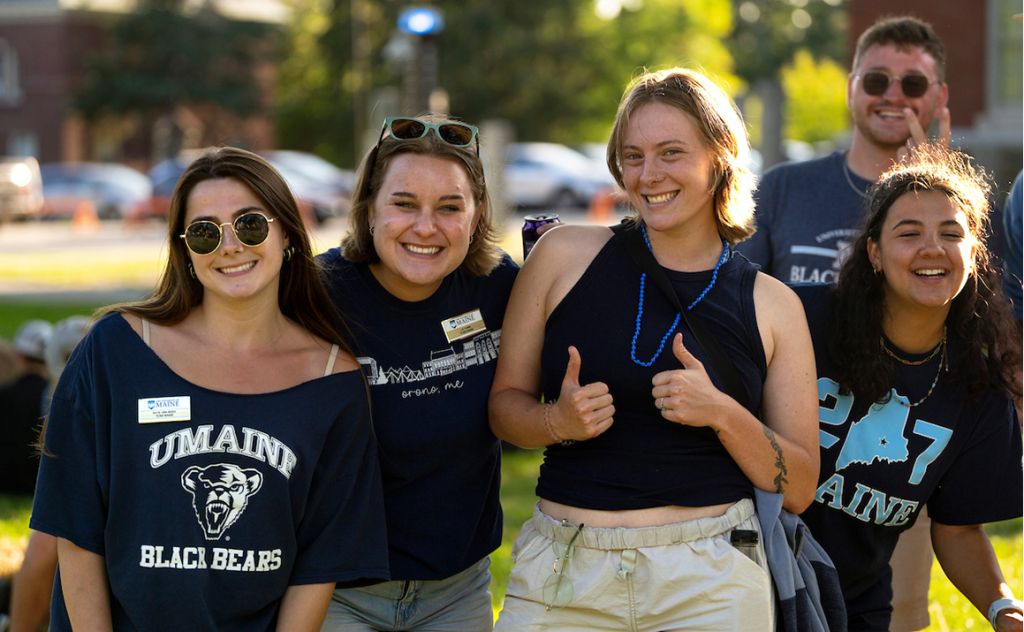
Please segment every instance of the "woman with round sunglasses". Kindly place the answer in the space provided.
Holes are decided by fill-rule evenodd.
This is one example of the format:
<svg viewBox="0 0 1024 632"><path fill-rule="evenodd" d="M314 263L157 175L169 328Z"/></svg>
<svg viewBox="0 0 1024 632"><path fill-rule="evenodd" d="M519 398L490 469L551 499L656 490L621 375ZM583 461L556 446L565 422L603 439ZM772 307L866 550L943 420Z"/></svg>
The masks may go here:
<svg viewBox="0 0 1024 632"><path fill-rule="evenodd" d="M344 326L321 281L295 200L281 176L264 159L240 149L218 148L205 151L184 171L171 198L167 264L152 296L140 302L109 307L71 357L57 386L43 439L44 449L31 527L58 537L59 568L53 598L50 630L319 630L335 585L363 585L388 578L382 494L365 381L343 338Z"/></svg>
<svg viewBox="0 0 1024 632"><path fill-rule="evenodd" d="M1020 335L985 244L988 184L965 155L925 144L883 175L872 191L869 215L834 286L816 284L795 287L807 310L817 359L821 469L815 502L801 515L837 567L852 632L889 630L892 597L890 560L900 534L910 528L926 504L931 518L931 541L937 559L952 582L999 630L1021 630L1022 604L1014 600L981 524L1022 516L1021 433L1011 397L1020 397L1021 384L1013 378L1021 360Z"/></svg>
<svg viewBox="0 0 1024 632"><path fill-rule="evenodd" d="M501 544L502 521L499 497L501 444L488 427L487 400L496 364L505 308L518 267L497 245L476 128L436 114L428 117L386 119L378 144L366 155L359 169L349 217L349 232L340 246L321 255L330 294L351 322L352 348L368 374L383 480L392 581L368 587L336 590L323 630L490 631L494 617L489 593L489 554Z"/></svg>
<svg viewBox="0 0 1024 632"><path fill-rule="evenodd" d="M773 630L772 590L753 499L755 488L782 494L785 508L798 513L811 502L817 464L814 418L813 357L803 312L794 293L733 252L731 246L752 233L752 176L742 165L748 146L743 122L725 92L699 72L677 68L643 75L631 82L618 109L608 149L608 167L627 193L633 214L619 231L593 226L563 227L540 239L515 284L504 324L504 345L490 400L491 425L500 438L526 448L547 447L537 489L540 501L513 548L514 565L497 630ZM724 379L691 329L702 323L734 368L746 405L724 392ZM627 240L655 259L648 267L636 262ZM665 276L676 302L654 280Z"/></svg>

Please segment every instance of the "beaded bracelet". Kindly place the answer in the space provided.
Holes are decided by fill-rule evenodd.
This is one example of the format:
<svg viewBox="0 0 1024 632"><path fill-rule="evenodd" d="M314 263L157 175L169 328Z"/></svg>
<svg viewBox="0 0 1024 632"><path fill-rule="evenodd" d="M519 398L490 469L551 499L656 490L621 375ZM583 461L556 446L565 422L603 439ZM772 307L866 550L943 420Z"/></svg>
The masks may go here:
<svg viewBox="0 0 1024 632"><path fill-rule="evenodd" d="M550 422L549 411L551 407L555 404L557 400L553 400L544 404L544 421L545 427L549 435L556 442L563 446L567 446L576 442L572 439L561 440L556 434Z"/></svg>

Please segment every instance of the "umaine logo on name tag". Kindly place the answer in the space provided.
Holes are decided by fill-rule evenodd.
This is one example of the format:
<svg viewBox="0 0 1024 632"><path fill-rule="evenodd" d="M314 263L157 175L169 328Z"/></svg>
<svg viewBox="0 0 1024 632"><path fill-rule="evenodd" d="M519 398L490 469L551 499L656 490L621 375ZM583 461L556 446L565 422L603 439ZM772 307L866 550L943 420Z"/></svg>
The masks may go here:
<svg viewBox="0 0 1024 632"><path fill-rule="evenodd" d="M486 326L479 308L470 312L444 320L441 324L448 342L451 343L456 341L486 330Z"/></svg>
<svg viewBox="0 0 1024 632"><path fill-rule="evenodd" d="M138 420L139 424L185 421L191 421L191 404L189 396L177 396L179 397L143 398L138 400Z"/></svg>

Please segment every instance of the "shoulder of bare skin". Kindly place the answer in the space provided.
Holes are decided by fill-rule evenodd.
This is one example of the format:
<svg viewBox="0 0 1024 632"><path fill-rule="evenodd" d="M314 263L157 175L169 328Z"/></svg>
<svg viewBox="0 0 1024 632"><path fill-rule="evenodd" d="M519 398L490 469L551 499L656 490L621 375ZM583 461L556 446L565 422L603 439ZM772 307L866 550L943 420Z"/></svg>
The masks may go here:
<svg viewBox="0 0 1024 632"><path fill-rule="evenodd" d="M136 333L141 338L143 337L142 326L142 319L132 314L121 312L120 315Z"/></svg>
<svg viewBox="0 0 1024 632"><path fill-rule="evenodd" d="M307 354L311 364L319 365L325 361L332 345L328 342L310 332L294 321L287 319L287 326L289 330L288 334L294 342L295 350ZM334 364L333 374L357 370L361 367L355 357L340 348ZM132 314L120 313L122 317L139 337L143 337L142 319ZM164 326L150 325L159 328Z"/></svg>
<svg viewBox="0 0 1024 632"><path fill-rule="evenodd" d="M762 337L767 363L770 365L778 335L793 325L795 319L806 321L802 303L794 291L779 280L764 273L758 273L754 287L754 300L757 324Z"/></svg>
<svg viewBox="0 0 1024 632"><path fill-rule="evenodd" d="M612 236L611 230L603 226L577 226L561 227L547 232L541 238L525 264L517 282L521 282L544 297L547 316L559 304L566 294L583 275L600 250Z"/></svg>
<svg viewBox="0 0 1024 632"><path fill-rule="evenodd" d="M548 263L555 263L559 260L577 260L582 257L592 259L608 240L612 234L608 227L588 225L570 225L551 230L544 234L538 242L532 255L539 255L537 259L543 259Z"/></svg>

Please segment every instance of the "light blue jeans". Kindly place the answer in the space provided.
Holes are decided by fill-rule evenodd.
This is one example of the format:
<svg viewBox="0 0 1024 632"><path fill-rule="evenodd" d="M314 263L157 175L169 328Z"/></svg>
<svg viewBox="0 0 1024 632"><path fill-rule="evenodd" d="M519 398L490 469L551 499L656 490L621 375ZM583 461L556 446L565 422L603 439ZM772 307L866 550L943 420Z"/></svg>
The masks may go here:
<svg viewBox="0 0 1024 632"><path fill-rule="evenodd" d="M493 627L493 614L489 584L491 579L489 557L485 557L470 568L446 579L430 581L392 581L362 588L339 589L335 591L321 632L415 631L420 632L490 632Z"/></svg>

